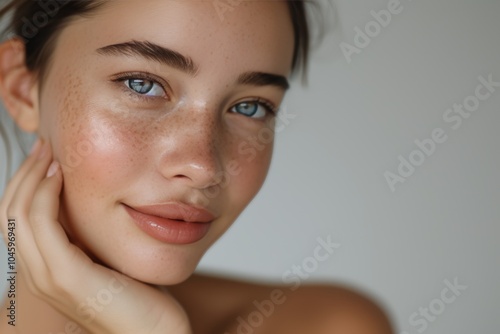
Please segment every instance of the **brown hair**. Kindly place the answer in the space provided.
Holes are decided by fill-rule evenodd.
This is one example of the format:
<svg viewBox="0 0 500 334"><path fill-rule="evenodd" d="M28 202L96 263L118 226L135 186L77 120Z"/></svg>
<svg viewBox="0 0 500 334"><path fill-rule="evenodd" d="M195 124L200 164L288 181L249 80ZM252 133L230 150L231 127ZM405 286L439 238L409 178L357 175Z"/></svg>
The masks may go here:
<svg viewBox="0 0 500 334"><path fill-rule="evenodd" d="M10 36L20 38L26 43L26 64L29 70L36 74L41 81L50 64L51 54L54 48L58 35L69 21L76 16L89 16L94 11L104 5L107 1L101 0L11 0L5 7L0 10L0 19L13 10L11 19L6 30ZM292 72L296 73L298 69L302 69L302 74L306 74L310 45L310 32L306 13L305 2L312 2L305 0L285 0L288 2L294 29L295 41L295 46L292 67Z"/></svg>

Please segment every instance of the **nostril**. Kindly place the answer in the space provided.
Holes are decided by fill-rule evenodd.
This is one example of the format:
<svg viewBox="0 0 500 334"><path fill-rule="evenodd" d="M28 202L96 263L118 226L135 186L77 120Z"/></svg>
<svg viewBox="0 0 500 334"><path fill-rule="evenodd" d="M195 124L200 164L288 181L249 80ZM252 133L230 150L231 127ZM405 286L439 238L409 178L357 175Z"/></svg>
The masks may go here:
<svg viewBox="0 0 500 334"><path fill-rule="evenodd" d="M174 175L174 178L185 178L190 179L188 176L180 174L176 175Z"/></svg>
<svg viewBox="0 0 500 334"><path fill-rule="evenodd" d="M172 143L177 145L169 145L170 147L165 150L160 159L158 168L163 177L179 183L182 183L191 188L204 189L212 186L218 184L218 174L222 173L224 169L219 153L213 149L208 150L200 141L193 142L189 141L182 141L184 142Z"/></svg>

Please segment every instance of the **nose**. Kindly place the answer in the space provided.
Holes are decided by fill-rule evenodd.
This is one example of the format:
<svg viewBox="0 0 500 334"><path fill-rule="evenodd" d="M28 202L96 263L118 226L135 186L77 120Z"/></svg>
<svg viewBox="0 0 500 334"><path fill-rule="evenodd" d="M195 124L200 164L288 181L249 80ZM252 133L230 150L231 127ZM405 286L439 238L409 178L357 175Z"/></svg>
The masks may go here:
<svg viewBox="0 0 500 334"><path fill-rule="evenodd" d="M204 189L218 184L223 171L222 154L223 150L221 137L222 135L215 114L206 111L195 110L191 111L180 111L171 117L166 119L164 124L161 127L164 134L161 141L161 154L159 164L159 169L162 175L166 178L177 183L181 183L191 188L200 189Z"/></svg>

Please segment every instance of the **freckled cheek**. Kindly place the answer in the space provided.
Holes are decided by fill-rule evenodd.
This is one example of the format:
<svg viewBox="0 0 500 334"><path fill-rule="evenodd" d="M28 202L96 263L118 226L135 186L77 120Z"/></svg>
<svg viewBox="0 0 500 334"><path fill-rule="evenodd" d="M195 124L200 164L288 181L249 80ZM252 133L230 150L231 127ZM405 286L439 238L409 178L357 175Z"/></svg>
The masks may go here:
<svg viewBox="0 0 500 334"><path fill-rule="evenodd" d="M75 120L74 125L67 127L65 131L60 133L58 152L60 161L63 167L66 188L70 192L81 193L90 196L103 197L107 194L111 195L115 191L119 190L129 181L131 182L143 163L145 150L136 136L132 135L134 131L129 125L113 120L93 116ZM90 112L86 115L96 115ZM105 111L99 114L107 114Z"/></svg>
<svg viewBox="0 0 500 334"><path fill-rule="evenodd" d="M234 201L241 205L247 205L250 200L256 195L262 186L266 178L268 173L273 151L273 142L260 145L247 140L245 141L240 141L233 151L233 161L234 163L228 171L231 176L231 182L233 185L230 192Z"/></svg>

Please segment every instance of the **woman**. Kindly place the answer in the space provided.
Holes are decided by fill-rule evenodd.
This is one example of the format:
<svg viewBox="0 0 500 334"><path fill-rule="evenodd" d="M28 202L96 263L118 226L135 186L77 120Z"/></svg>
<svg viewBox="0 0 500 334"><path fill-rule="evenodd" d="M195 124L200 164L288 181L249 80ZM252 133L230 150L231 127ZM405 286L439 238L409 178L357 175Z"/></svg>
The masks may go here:
<svg viewBox="0 0 500 334"><path fill-rule="evenodd" d="M17 0L10 2L17 37L0 45L0 91L5 107L21 130L36 133L40 140L8 185L0 206L3 234L17 252L15 299L6 298L1 315L0 333L127 333L390 333L390 326L380 309L367 299L351 291L331 286L309 286L286 294L278 288L192 274L202 255L229 227L261 188L269 168L273 146L273 125L291 73L307 61L308 36L303 3L296 1L47 1ZM12 299L16 307L12 321Z"/></svg>

